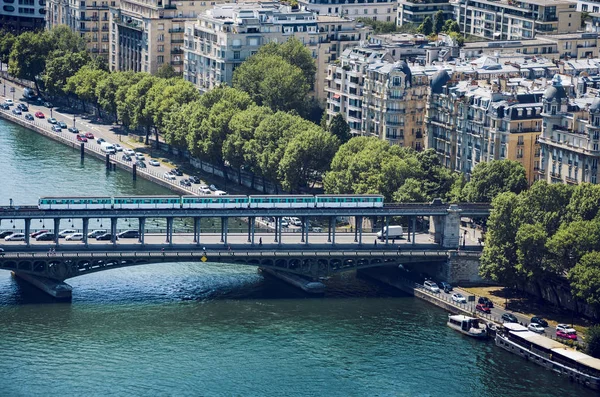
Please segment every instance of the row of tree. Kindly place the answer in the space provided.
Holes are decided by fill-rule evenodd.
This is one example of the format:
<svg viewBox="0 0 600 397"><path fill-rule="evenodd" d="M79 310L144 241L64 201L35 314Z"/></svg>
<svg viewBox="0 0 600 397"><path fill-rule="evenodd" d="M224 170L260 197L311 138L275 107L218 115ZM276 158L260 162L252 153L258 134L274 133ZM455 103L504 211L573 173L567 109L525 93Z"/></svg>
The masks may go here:
<svg viewBox="0 0 600 397"><path fill-rule="evenodd" d="M531 188L518 194L507 192L497 195L492 202L493 210L487 222L488 230L480 268L482 276L506 285L520 288L531 283L541 289L546 281L568 278L574 296L600 309L600 216L598 204L600 197L600 186L589 184L583 184L576 186L557 184L548 184L541 181L535 183Z"/></svg>

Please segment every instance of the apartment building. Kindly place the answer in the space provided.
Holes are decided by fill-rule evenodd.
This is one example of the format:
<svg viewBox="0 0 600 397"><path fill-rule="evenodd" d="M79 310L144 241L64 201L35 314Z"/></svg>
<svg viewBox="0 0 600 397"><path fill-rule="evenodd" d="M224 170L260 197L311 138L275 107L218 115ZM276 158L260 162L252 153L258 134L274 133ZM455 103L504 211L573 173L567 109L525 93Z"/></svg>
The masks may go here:
<svg viewBox="0 0 600 397"><path fill-rule="evenodd" d="M397 9L397 0L346 0L342 1L338 0L299 0L299 4L306 8L307 10L312 11L319 15L328 15L348 17L353 19L362 18L367 18L378 21L389 22L395 22Z"/></svg>
<svg viewBox="0 0 600 397"><path fill-rule="evenodd" d="M59 0L48 0L47 7L47 12L46 25L48 29L60 25L68 25L74 32L78 32L85 40L88 50L93 54L104 57L108 60L109 50L110 22L109 11L109 7L115 7L119 5L119 0L73 0L69 1Z"/></svg>
<svg viewBox="0 0 600 397"><path fill-rule="evenodd" d="M542 132L542 106L541 99L543 91L534 89L530 83L521 79L505 80L499 79L492 83L485 80L477 80L453 82L446 70L441 70L431 78L425 125L427 137L427 147L434 149L445 166L469 177L477 163L495 160L510 159L521 163L524 166L529 184L536 180L540 155L539 138Z"/></svg>
<svg viewBox="0 0 600 397"><path fill-rule="evenodd" d="M327 102L326 111L329 120L338 113L342 114L348 123L352 134L359 135L375 136L401 146L411 147L417 150L423 149L423 126L428 80L427 75L421 70L412 71L405 61L397 61L387 50L364 47L358 47L345 50L338 64L330 65L327 78Z"/></svg>
<svg viewBox="0 0 600 397"><path fill-rule="evenodd" d="M600 97L585 97L575 98L571 97L570 86L557 74L543 96L543 130L540 138L541 148L541 158L539 170L539 178L550 183L561 183L576 184L584 182L598 183L598 161L600 157Z"/></svg>
<svg viewBox="0 0 600 397"><path fill-rule="evenodd" d="M399 27L407 24L420 25L428 15L433 22L433 20L436 13L440 10L444 12L444 20L450 19L454 19L454 6L450 4L450 0L399 0L396 20Z"/></svg>
<svg viewBox="0 0 600 397"><path fill-rule="evenodd" d="M600 13L600 1L596 0L578 0L577 3L577 11L585 12L590 13Z"/></svg>
<svg viewBox="0 0 600 397"><path fill-rule="evenodd" d="M345 48L355 46L372 31L351 19L336 16L318 15L314 12L283 5L259 4L229 4L216 7L199 16L196 20L186 22L184 38L184 78L193 83L203 92L224 83L231 85L235 68L259 49L263 45L270 42L283 42L293 37L303 42L311 52L316 62L317 69L313 91L316 98L325 100L324 83L329 63L334 62Z"/></svg>
<svg viewBox="0 0 600 397"><path fill-rule="evenodd" d="M571 0L450 0L454 7L454 14L462 32L471 35L493 40L519 40L533 38L539 34L573 33L579 31L581 24L581 12L577 11L577 1Z"/></svg>
<svg viewBox="0 0 600 397"><path fill-rule="evenodd" d="M41 29L45 26L46 4L46 0L21 0L16 3L14 1L4 0L2 8L0 8L0 28L7 31L11 31L17 33L28 30L34 30Z"/></svg>

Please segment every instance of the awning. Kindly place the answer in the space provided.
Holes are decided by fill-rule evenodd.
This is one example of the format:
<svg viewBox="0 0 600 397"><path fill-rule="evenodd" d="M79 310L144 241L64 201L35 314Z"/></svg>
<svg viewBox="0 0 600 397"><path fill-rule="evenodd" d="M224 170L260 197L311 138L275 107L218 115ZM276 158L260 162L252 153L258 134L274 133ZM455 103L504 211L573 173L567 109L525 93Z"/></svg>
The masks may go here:
<svg viewBox="0 0 600 397"><path fill-rule="evenodd" d="M333 98L335 99L339 99L340 97L340 95L338 94L334 94Z"/></svg>

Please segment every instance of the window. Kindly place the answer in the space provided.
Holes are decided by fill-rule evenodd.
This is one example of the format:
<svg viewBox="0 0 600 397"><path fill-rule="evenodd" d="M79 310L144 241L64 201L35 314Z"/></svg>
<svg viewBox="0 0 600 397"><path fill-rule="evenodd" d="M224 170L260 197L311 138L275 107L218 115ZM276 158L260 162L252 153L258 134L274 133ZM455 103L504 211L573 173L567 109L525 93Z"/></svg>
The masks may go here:
<svg viewBox="0 0 600 397"><path fill-rule="evenodd" d="M240 51L234 51L233 54L233 58L237 60L241 59L240 58Z"/></svg>
<svg viewBox="0 0 600 397"><path fill-rule="evenodd" d="M160 52L164 52L164 45L158 45L157 47L157 51Z"/></svg>
<svg viewBox="0 0 600 397"><path fill-rule="evenodd" d="M164 63L164 56L160 55L162 56L157 56L157 62L160 64Z"/></svg>
<svg viewBox="0 0 600 397"><path fill-rule="evenodd" d="M164 41L164 34L159 34L157 37L157 41L162 42Z"/></svg>

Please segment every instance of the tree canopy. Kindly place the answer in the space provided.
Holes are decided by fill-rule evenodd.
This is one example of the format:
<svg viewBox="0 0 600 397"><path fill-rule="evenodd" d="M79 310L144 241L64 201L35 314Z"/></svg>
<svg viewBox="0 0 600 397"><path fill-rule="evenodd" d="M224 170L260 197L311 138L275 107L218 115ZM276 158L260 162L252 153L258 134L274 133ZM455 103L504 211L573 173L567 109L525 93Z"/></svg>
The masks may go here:
<svg viewBox="0 0 600 397"><path fill-rule="evenodd" d="M466 199L471 202L490 202L499 194L503 192L508 192L519 193L528 187L525 170L523 166L517 162L509 160L493 160L495 161L477 163L471 175L470 181L465 186L463 193Z"/></svg>

